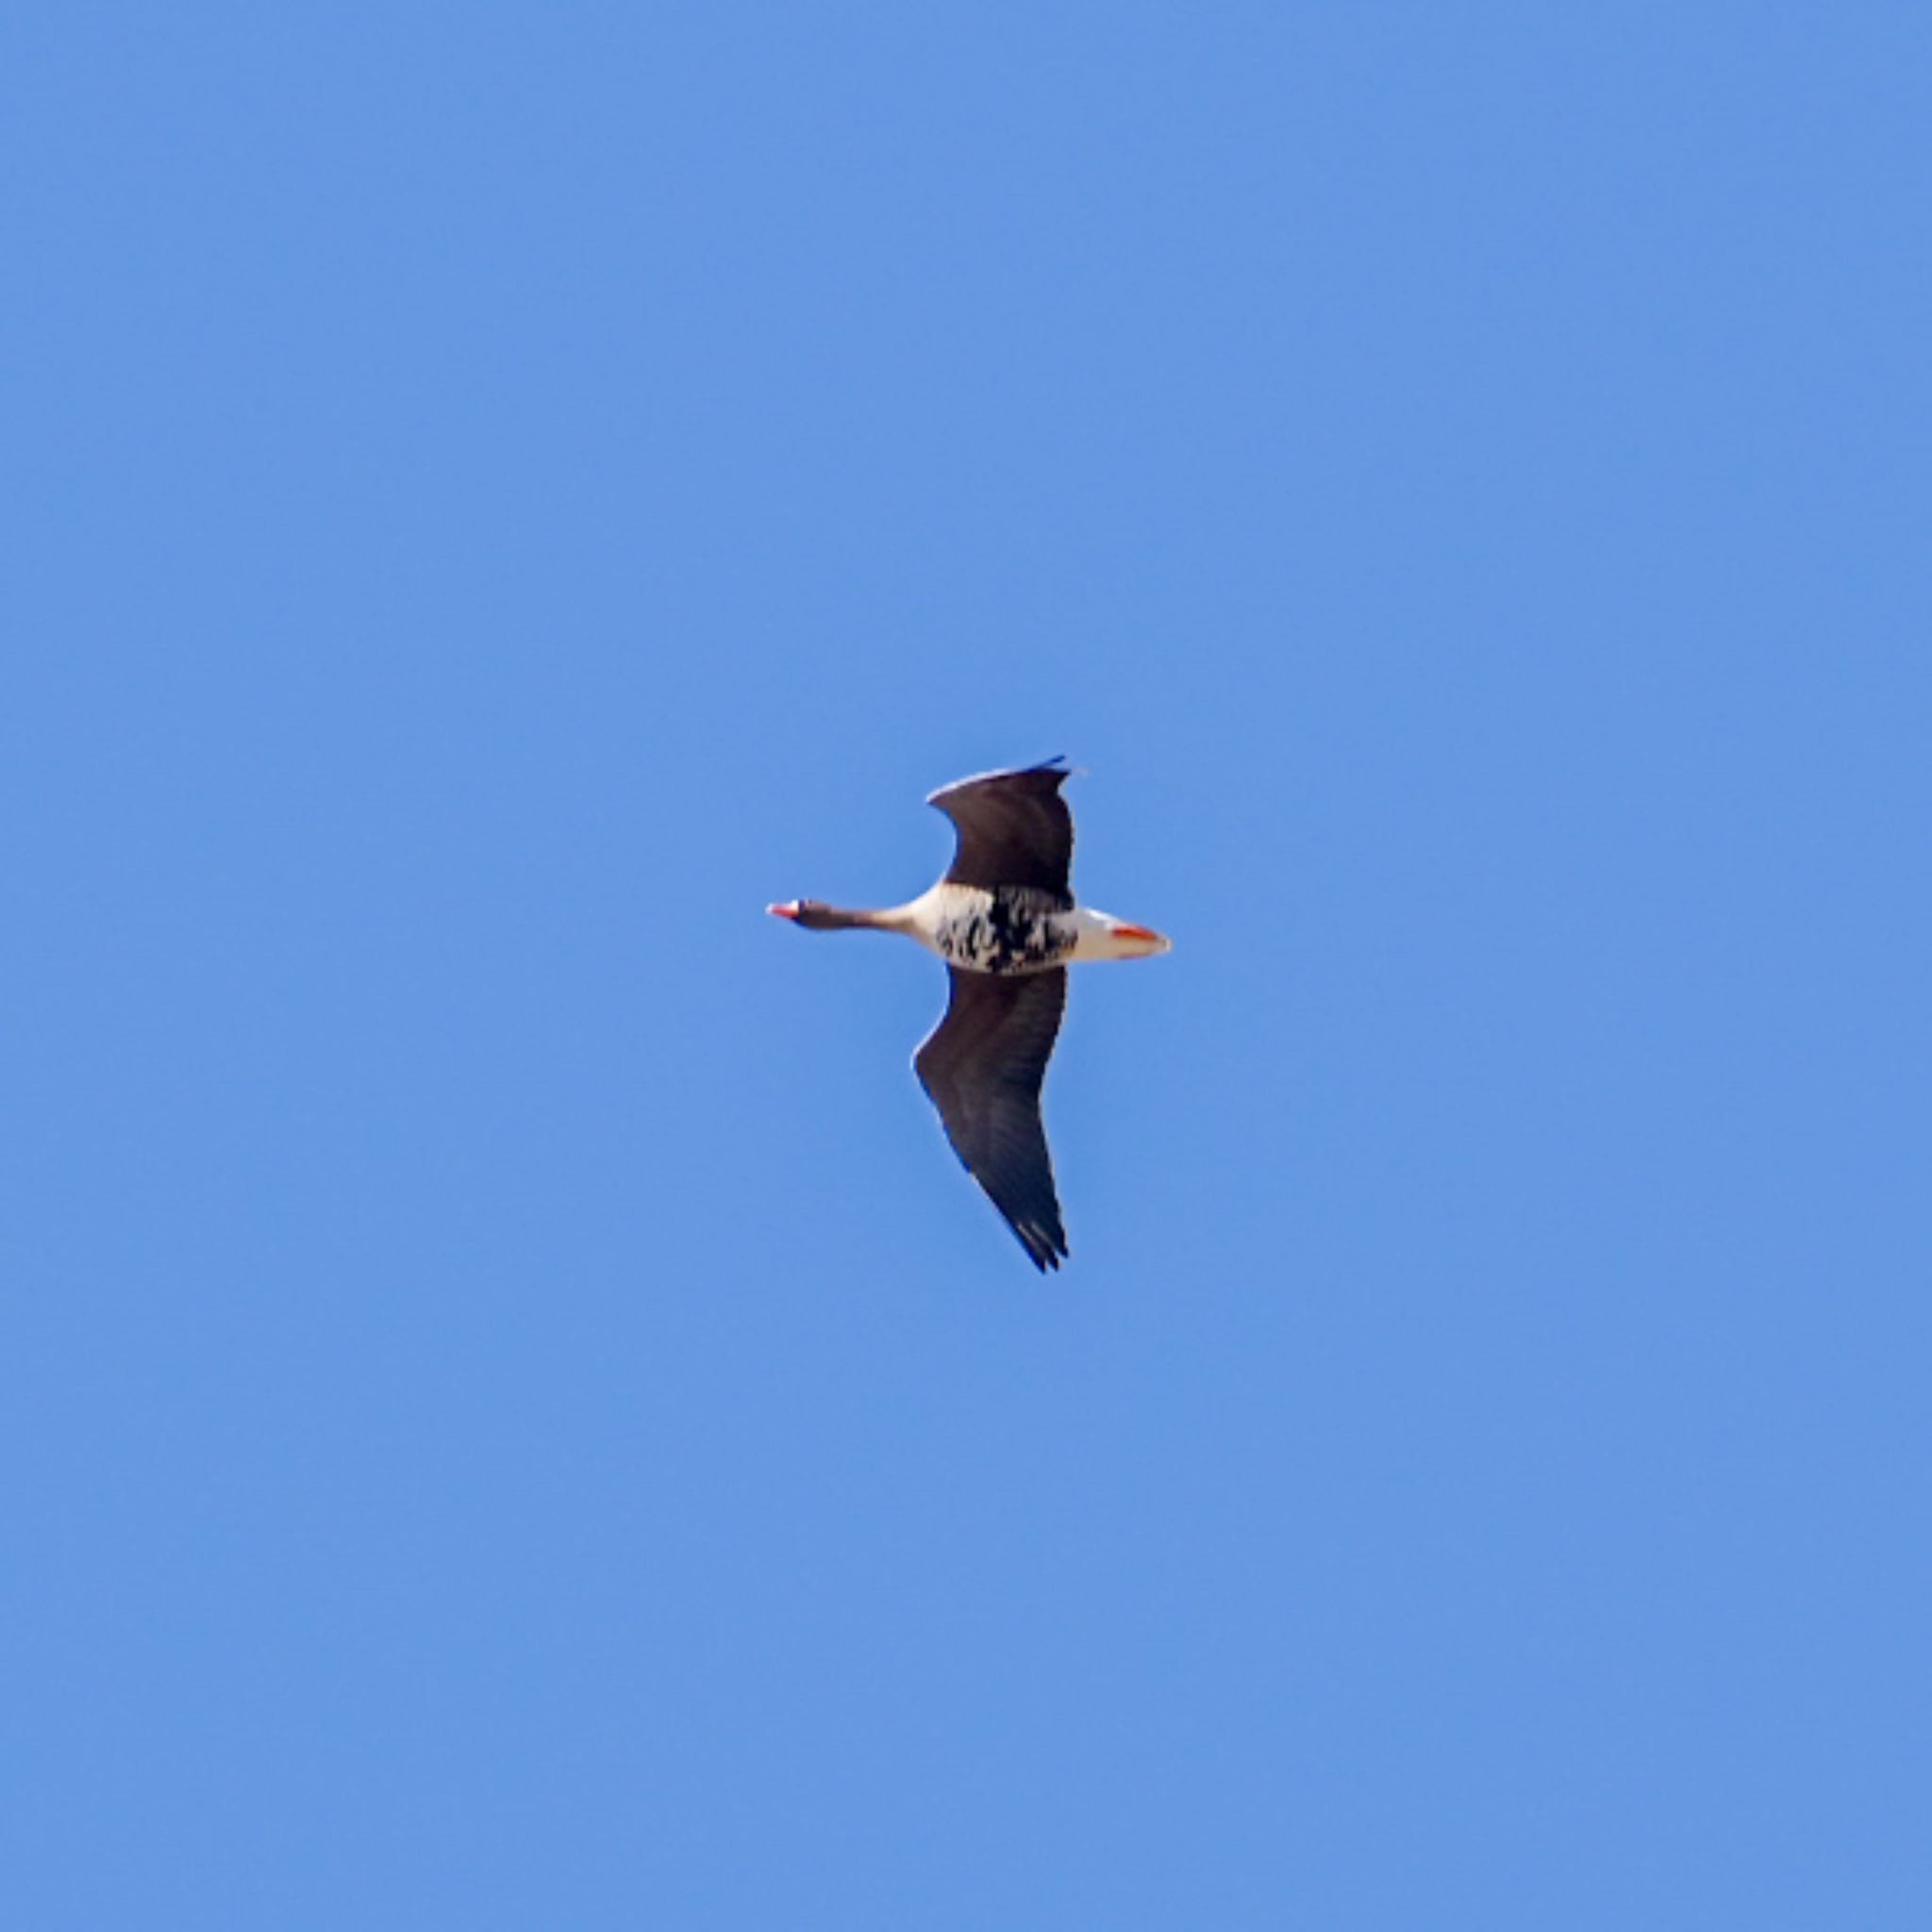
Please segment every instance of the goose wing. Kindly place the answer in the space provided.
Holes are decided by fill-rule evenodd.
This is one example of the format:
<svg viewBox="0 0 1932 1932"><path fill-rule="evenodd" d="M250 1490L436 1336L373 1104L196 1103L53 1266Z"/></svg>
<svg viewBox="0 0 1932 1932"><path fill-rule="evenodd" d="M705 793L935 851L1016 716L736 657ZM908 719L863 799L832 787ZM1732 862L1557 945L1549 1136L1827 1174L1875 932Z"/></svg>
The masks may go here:
<svg viewBox="0 0 1932 1932"><path fill-rule="evenodd" d="M948 1011L914 1057L915 1071L938 1111L954 1151L1013 1229L1031 1259L1042 1271L1058 1267L1068 1251L1040 1108L1040 1091L1063 1014L1067 975L1064 968L1009 976L953 970Z"/></svg>
<svg viewBox="0 0 1932 1932"><path fill-rule="evenodd" d="M1069 885L1074 833L1070 810L1058 791L1071 773L1060 758L1029 768L988 774L957 782L932 794L928 801L952 820L958 831L957 854L944 878L951 883L987 888L1030 887L1055 894L1071 907Z"/></svg>

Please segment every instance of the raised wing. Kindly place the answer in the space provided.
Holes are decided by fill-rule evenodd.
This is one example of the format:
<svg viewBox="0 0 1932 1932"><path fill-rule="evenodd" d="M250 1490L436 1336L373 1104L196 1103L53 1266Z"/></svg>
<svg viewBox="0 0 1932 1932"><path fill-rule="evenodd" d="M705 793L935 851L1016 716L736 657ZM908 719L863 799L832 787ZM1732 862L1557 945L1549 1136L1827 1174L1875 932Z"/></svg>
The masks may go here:
<svg viewBox="0 0 1932 1932"><path fill-rule="evenodd" d="M1074 834L1070 810L1058 791L1070 774L1061 758L1022 770L993 773L963 780L933 793L928 801L950 817L958 831L957 852L945 877L951 883L988 888L1030 887L1055 894L1071 907L1069 881Z"/></svg>
<svg viewBox="0 0 1932 1932"><path fill-rule="evenodd" d="M1040 1108L1040 1091L1063 1013L1066 991L1065 968L1008 976L953 970L948 1012L915 1056L915 1071L939 1113L953 1149L1013 1229L1031 1259L1041 1271L1058 1267L1068 1251Z"/></svg>

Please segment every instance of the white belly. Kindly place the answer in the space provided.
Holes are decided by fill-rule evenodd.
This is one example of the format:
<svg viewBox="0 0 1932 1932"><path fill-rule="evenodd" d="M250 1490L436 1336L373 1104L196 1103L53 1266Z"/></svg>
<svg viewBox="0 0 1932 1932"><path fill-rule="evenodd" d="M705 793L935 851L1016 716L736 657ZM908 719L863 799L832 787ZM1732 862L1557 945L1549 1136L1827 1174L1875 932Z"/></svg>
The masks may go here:
<svg viewBox="0 0 1932 1932"><path fill-rule="evenodd" d="M917 936L950 964L965 970L1006 975L1045 971L1063 962L1074 951L1077 934L1070 915L1031 894L943 884L919 903L926 916Z"/></svg>

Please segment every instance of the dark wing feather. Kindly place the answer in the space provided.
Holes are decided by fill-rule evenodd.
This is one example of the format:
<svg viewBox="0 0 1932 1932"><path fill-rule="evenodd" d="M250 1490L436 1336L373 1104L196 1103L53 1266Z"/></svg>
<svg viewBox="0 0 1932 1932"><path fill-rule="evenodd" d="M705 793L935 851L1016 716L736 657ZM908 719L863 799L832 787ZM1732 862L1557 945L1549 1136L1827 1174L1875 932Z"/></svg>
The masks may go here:
<svg viewBox="0 0 1932 1932"><path fill-rule="evenodd" d="M1012 1227L1030 1257L1041 1270L1058 1267L1068 1251L1040 1108L1041 1088L1061 1020L1067 989L1065 968L1008 976L953 970L948 1012L915 1056L915 1069L958 1157Z"/></svg>
<svg viewBox="0 0 1932 1932"><path fill-rule="evenodd" d="M1071 813L1058 790L1070 774L1062 760L1056 759L1031 768L966 779L935 792L928 801L951 818L958 833L956 856L944 878L951 883L988 888L1030 887L1055 894L1071 907L1069 883L1074 833Z"/></svg>

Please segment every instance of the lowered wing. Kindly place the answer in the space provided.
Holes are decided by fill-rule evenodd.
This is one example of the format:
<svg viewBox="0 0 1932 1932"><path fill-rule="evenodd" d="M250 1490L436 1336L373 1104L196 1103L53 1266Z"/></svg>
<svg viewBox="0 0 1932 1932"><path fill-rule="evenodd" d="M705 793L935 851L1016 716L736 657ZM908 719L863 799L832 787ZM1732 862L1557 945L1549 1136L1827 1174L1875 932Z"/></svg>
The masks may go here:
<svg viewBox="0 0 1932 1932"><path fill-rule="evenodd" d="M914 1067L958 1156L1013 1229L1031 1259L1042 1271L1058 1266L1068 1250L1041 1111L1040 1093L1065 1007L1065 968L1008 976L953 970L948 1012L916 1054Z"/></svg>

